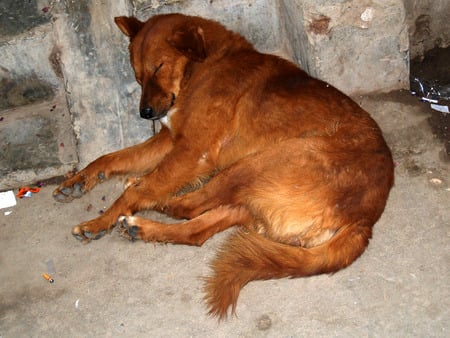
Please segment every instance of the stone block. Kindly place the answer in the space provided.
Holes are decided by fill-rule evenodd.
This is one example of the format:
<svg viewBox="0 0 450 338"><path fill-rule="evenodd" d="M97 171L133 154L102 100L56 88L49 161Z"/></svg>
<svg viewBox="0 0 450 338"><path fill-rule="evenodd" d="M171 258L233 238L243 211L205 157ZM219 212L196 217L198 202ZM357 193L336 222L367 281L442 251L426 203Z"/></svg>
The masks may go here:
<svg viewBox="0 0 450 338"><path fill-rule="evenodd" d="M11 189L22 185L33 184L40 180L44 180L57 176L61 176L72 170L74 165L78 162L76 147L76 142L70 122L70 114L68 110L64 93L59 93L52 99L30 105L22 106L8 109L1 112L0 133L1 150L0 155L0 190Z"/></svg>
<svg viewBox="0 0 450 338"><path fill-rule="evenodd" d="M64 77L68 103L72 116L74 130L78 140L78 150L81 167L103 154L141 142L151 135L150 123L139 118L138 107L140 91L129 63L128 48L128 41L114 23L114 17L130 14L125 0L111 2L65 1L54 8L54 26L56 41L62 72Z"/></svg>
<svg viewBox="0 0 450 338"><path fill-rule="evenodd" d="M443 48L450 46L450 20L447 19L450 12L450 1L446 0L409 0L405 2L405 7L407 14L407 25L409 29L410 45L410 55L411 59L417 58L422 59L426 52L436 47Z"/></svg>
<svg viewBox="0 0 450 338"><path fill-rule="evenodd" d="M401 0L372 1L346 0L334 1L330 0L285 0L280 2L282 15L281 19L285 24L287 39L294 53L295 60L310 74L328 82L344 92L352 95L376 92L388 92L395 89L408 88L409 82L408 30L405 24L405 11Z"/></svg>

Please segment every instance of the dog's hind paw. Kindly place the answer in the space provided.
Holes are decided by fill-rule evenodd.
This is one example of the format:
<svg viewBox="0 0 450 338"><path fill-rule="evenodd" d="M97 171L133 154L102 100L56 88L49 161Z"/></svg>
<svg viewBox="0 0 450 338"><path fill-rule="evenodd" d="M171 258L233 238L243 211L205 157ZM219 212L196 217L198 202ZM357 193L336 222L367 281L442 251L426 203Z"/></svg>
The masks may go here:
<svg viewBox="0 0 450 338"><path fill-rule="evenodd" d="M133 225L133 221L134 217L132 216L120 216L117 222L120 236L132 241L139 239L139 227L135 225Z"/></svg>

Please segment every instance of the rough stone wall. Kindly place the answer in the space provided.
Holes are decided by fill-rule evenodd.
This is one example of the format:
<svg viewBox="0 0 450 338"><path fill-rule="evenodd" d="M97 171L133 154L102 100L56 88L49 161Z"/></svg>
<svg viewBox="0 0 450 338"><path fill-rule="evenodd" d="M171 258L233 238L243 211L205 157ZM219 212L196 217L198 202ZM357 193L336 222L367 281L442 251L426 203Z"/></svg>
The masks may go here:
<svg viewBox="0 0 450 338"><path fill-rule="evenodd" d="M304 0L300 2L295 0L286 0L281 2L285 10L288 39L292 44L296 60L312 75L327 81L346 93L351 94L359 94L373 92L386 92L397 89L408 87L409 64L408 53L408 34L405 22L405 14L403 3L398 0L386 0L382 1L362 0L333 1L327 0Z"/></svg>
<svg viewBox="0 0 450 338"><path fill-rule="evenodd" d="M127 47L128 41L114 24L113 17L120 15L135 15L143 20L157 13L180 12L208 17L219 21L248 38L260 51L280 54L297 62L312 75L324 79L348 94L358 94L385 91L408 87L408 22L415 25L409 35L415 38L417 52L431 46L425 37L430 36L434 44L448 45L448 31L448 21L444 13L448 13L449 2L445 0L204 0L118 0L114 1L58 0L53 1L31 0L23 7L27 18L34 18L32 25L25 20L10 20L11 15L8 6L17 6L16 0L3 0L0 4L0 75L3 88L13 87L22 81L31 84L30 79L35 79L37 93L62 93L66 96L78 142L80 168L100 155L141 141L151 135L150 123L139 118L138 109L140 90L130 66ZM8 90L4 102L18 102L13 90ZM0 100L5 92L0 91ZM16 18L20 17L19 9Z"/></svg>
<svg viewBox="0 0 450 338"><path fill-rule="evenodd" d="M449 18L450 12L450 0L404 0L407 16L407 24L409 28L410 50L411 59L417 58L422 58L427 51L436 47L445 48L450 46L450 22Z"/></svg>
<svg viewBox="0 0 450 338"><path fill-rule="evenodd" d="M60 175L72 169L74 164L78 161L74 137L63 84L64 80L59 65L57 53L54 53L55 35L52 23L54 18L50 12L48 5L39 0L20 1L4 0L0 2L0 173L0 190L16 187L21 184L28 184L44 179Z"/></svg>
<svg viewBox="0 0 450 338"><path fill-rule="evenodd" d="M149 125L140 119L136 109L140 90L135 82L133 73L129 65L128 42L123 36L113 21L114 17L129 13L128 3L123 0L108 2L101 2L85 0L64 0L55 8L54 15L56 19L54 23L54 28L56 35L56 48L60 58L62 72L64 77L69 107L73 117L74 130L78 139L78 147L81 165L84 165L102 154L128 146L141 141L147 137L151 136Z"/></svg>
<svg viewBox="0 0 450 338"><path fill-rule="evenodd" d="M50 60L54 42L54 37L50 15L39 10L36 1L31 1L27 6L18 8L14 4L14 0L2 0L0 6L0 109L5 109L31 103L54 96L55 92L61 87L62 82L54 70ZM25 90L29 95L21 95Z"/></svg>
<svg viewBox="0 0 450 338"><path fill-rule="evenodd" d="M273 52L294 60L312 75L326 80L348 94L356 94L374 92L384 92L409 87L408 31L405 22L405 12L402 0L386 0L382 1L364 0L284 0L274 1L256 0L224 1L157 1L133 0L135 12L142 20L156 13L179 12L203 16L217 20L248 38L260 51Z"/></svg>
<svg viewBox="0 0 450 338"><path fill-rule="evenodd" d="M266 51L278 51L282 45L285 35L284 28L282 24L279 1L257 0L209 1L199 0L151 1L141 0L132 0L134 7L134 14L142 20L146 20L153 15L158 14L176 12L183 13L189 15L196 15L215 20L220 22L229 28L240 33L252 42L259 50Z"/></svg>

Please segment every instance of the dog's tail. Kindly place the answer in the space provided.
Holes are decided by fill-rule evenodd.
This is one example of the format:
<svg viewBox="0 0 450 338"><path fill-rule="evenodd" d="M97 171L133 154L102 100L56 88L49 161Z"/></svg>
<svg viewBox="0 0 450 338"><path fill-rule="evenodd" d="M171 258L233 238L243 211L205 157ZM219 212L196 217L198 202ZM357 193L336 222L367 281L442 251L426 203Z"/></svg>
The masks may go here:
<svg viewBox="0 0 450 338"><path fill-rule="evenodd" d="M328 241L319 246L308 249L284 244L272 241L253 232L239 231L230 238L220 250L216 258L211 264L213 275L205 278L205 299L209 308L209 314L223 319L227 316L230 305L234 314L240 290L249 282L253 280L262 280L287 277L301 277L334 272L349 265L363 253L371 237L372 227L353 224L343 227Z"/></svg>

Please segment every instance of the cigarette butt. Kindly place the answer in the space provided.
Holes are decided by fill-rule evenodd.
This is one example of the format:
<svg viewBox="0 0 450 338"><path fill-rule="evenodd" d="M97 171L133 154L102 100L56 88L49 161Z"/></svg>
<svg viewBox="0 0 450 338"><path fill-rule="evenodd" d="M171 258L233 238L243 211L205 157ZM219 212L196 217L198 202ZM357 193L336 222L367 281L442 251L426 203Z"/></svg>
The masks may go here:
<svg viewBox="0 0 450 338"><path fill-rule="evenodd" d="M42 275L44 279L45 279L50 283L54 283L54 279L52 277L45 273L42 274L44 275Z"/></svg>

